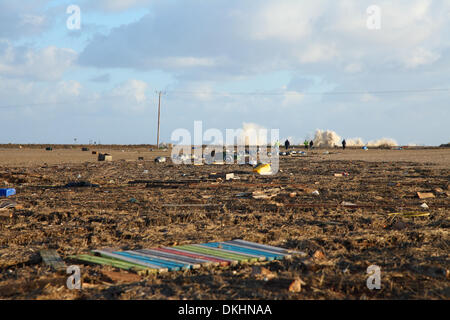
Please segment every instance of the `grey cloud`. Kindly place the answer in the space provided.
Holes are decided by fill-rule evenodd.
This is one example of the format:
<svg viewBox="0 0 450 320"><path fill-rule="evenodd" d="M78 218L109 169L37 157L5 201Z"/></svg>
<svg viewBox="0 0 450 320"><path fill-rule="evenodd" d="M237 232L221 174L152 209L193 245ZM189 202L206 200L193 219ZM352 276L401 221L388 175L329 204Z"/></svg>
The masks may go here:
<svg viewBox="0 0 450 320"><path fill-rule="evenodd" d="M109 82L111 77L109 73L106 73L92 78L89 80L93 82L104 83Z"/></svg>
<svg viewBox="0 0 450 320"><path fill-rule="evenodd" d="M33 36L39 34L50 27L51 23L51 19L44 10L46 4L50 2L50 0L24 0L20 1L0 1L0 38L9 39L17 39L26 36Z"/></svg>

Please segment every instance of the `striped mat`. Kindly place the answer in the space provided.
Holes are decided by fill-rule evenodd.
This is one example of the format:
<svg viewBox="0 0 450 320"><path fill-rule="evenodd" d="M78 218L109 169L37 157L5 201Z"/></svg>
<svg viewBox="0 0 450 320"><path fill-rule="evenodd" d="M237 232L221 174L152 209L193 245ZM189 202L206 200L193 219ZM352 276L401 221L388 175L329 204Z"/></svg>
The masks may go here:
<svg viewBox="0 0 450 320"><path fill-rule="evenodd" d="M216 266L224 266L235 265L243 263L252 263L260 261L266 261L279 260L296 255L304 256L306 253L237 239L231 241L207 243L145 249L122 251L118 251L111 249L93 250L94 256L83 254L69 257L70 259L85 262L103 265L108 265L119 268L129 270L134 270L140 274L159 273L163 272L196 269L201 267Z"/></svg>

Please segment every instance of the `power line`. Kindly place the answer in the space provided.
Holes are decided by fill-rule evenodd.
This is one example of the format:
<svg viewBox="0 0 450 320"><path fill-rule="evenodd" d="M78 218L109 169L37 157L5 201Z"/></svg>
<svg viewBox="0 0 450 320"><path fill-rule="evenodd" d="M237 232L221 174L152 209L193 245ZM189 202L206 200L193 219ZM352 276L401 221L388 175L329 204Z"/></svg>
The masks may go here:
<svg viewBox="0 0 450 320"><path fill-rule="evenodd" d="M168 93L193 95L198 94L221 95L227 96L228 95L245 95L264 96L297 95L354 95L369 94L373 95L384 94L409 93L421 93L442 92L446 92L450 91L450 88L437 88L435 89L416 89L394 90L367 91L339 91L317 92L309 92L293 91L279 92L281 91L273 92L228 92L206 91L182 91L176 90L168 91Z"/></svg>

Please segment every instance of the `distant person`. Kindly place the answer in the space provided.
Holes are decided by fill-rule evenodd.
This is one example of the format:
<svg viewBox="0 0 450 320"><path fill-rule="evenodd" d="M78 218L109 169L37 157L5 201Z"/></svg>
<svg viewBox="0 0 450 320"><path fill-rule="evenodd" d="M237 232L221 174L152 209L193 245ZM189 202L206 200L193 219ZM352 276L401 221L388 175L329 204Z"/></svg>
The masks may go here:
<svg viewBox="0 0 450 320"><path fill-rule="evenodd" d="M285 149L288 150L290 146L290 143L288 139L285 141Z"/></svg>
<svg viewBox="0 0 450 320"><path fill-rule="evenodd" d="M312 149L314 144L312 140L311 140L309 144L310 149Z"/></svg>
<svg viewBox="0 0 450 320"><path fill-rule="evenodd" d="M343 150L345 150L346 146L346 142L345 138L342 142Z"/></svg>
<svg viewBox="0 0 450 320"><path fill-rule="evenodd" d="M305 139L304 143L305 149L308 149L308 141Z"/></svg>

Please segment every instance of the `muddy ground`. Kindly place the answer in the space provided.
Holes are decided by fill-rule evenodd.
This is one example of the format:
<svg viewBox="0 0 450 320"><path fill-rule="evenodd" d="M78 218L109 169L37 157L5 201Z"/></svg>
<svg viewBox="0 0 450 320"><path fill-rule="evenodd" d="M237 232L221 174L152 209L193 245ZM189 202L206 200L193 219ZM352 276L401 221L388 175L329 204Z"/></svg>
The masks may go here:
<svg viewBox="0 0 450 320"><path fill-rule="evenodd" d="M280 164L281 172L274 176L257 176L249 165L175 165L171 163L156 163L152 160L163 152L152 152L145 148L119 147L104 149L113 155L113 162L98 162L96 156L77 147L46 151L41 148L24 148L0 148L0 186L16 188L18 194L7 199L17 201L16 209L0 210L0 299L450 299L449 276L450 149L392 150L327 150L315 150L304 156L297 155L282 157ZM132 249L227 240L236 238L304 251L308 257L258 264L267 269L263 275L251 265L173 272L165 274L142 276L108 267L75 263L81 266L83 290L66 289L66 274L54 272L42 263L38 250L55 248L68 265L75 264L66 257L104 247ZM369 290L366 285L367 269L371 264L381 267L381 290ZM235 195L243 192L266 191L271 189L272 199L239 198ZM213 173L234 173L240 180L225 181L209 177ZM100 187L65 187L68 182L88 181ZM429 213L429 216L409 217L389 214L401 212ZM301 290L289 290L290 283L299 278L302 282ZM417 197L417 192L432 192L436 197L422 200ZM342 206L343 201L354 203L354 207ZM334 173L349 173L335 178ZM420 208L425 202L429 209Z"/></svg>

